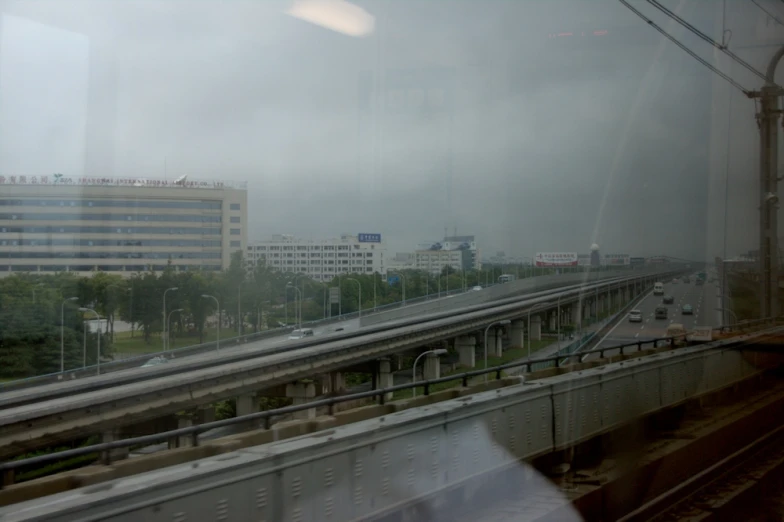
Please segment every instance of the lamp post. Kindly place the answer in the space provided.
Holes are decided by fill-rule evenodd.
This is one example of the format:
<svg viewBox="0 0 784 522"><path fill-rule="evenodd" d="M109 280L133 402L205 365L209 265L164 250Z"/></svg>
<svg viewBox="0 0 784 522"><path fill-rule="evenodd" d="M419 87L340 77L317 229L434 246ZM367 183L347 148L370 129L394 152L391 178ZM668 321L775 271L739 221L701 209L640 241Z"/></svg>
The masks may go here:
<svg viewBox="0 0 784 522"><path fill-rule="evenodd" d="M552 305L552 302L545 303L541 303L534 306L528 310L527 327L528 325L528 357L530 360L531 354L531 313L536 310L545 308Z"/></svg>
<svg viewBox="0 0 784 522"><path fill-rule="evenodd" d="M434 354L438 356L443 355L447 353L447 349L436 349L432 350L429 350L422 353L415 359L412 370L412 384L416 384L416 367L419 360L422 356L429 354ZM413 387L413 397L416 397L416 387Z"/></svg>
<svg viewBox="0 0 784 522"><path fill-rule="evenodd" d="M739 322L736 314L733 310L727 308L720 307L715 309L717 310L715 311L727 312L731 314L734 319L736 325Z"/></svg>
<svg viewBox="0 0 784 522"><path fill-rule="evenodd" d="M297 304L297 299L299 299L300 307L301 305L301 299L302 301L301 293L298 287L297 287L290 282L287 284L287 288L293 288L295 291L295 309L298 309ZM299 315L298 322L298 328L301 332L302 327L301 326L302 317L301 319L301 310Z"/></svg>
<svg viewBox="0 0 784 522"><path fill-rule="evenodd" d="M361 309L362 303L362 292L361 285L359 281L353 278L345 278L348 280L355 282L358 286L358 316L361 320L362 311L362 307Z"/></svg>
<svg viewBox="0 0 784 522"><path fill-rule="evenodd" d="M64 371L64 305L69 301L74 301L78 299L77 297L71 297L64 300L61 304L61 339L60 346L61 350L60 357L60 373L62 374Z"/></svg>
<svg viewBox="0 0 784 522"><path fill-rule="evenodd" d="M185 310L181 308L178 309L175 309L169 312L167 320L167 332L170 332L170 325L171 315L176 312L181 312Z"/></svg>
<svg viewBox="0 0 784 522"><path fill-rule="evenodd" d="M405 277L402 272L396 271L392 272L395 273L401 278L402 298L402 304L404 307L406 300L406 292L405 294L406 281ZM389 274L390 270L387 270L387 275Z"/></svg>
<svg viewBox="0 0 784 522"><path fill-rule="evenodd" d="M98 313L94 310L90 308L84 307L80 307L78 311L85 312L89 312L93 313L98 321L97 338L97 357L96 361L97 365L97 374L100 375L100 340L101 334L100 317Z"/></svg>
<svg viewBox="0 0 784 522"><path fill-rule="evenodd" d="M216 351L219 351L220 345L220 337L221 321L220 306L219 302L217 298L211 295L206 294L202 294L201 297L214 300L216 304L218 314L217 327L217 334Z"/></svg>
<svg viewBox="0 0 784 522"><path fill-rule="evenodd" d="M167 338L166 312L166 294L170 291L174 291L178 290L178 287L172 287L165 290L163 294L163 311L162 309L163 315L163 351L166 352Z"/></svg>
<svg viewBox="0 0 784 522"><path fill-rule="evenodd" d="M242 326L243 320L242 322L241 307L241 294L242 282L238 287L238 299L237 308L238 316L237 320L238 324L238 336L242 336Z"/></svg>
<svg viewBox="0 0 784 522"><path fill-rule="evenodd" d="M509 320L502 320L491 323L485 330L484 337L484 369L487 370L488 348L488 332L491 327L496 326L508 325L512 322ZM488 380L486 372L484 376L485 383Z"/></svg>

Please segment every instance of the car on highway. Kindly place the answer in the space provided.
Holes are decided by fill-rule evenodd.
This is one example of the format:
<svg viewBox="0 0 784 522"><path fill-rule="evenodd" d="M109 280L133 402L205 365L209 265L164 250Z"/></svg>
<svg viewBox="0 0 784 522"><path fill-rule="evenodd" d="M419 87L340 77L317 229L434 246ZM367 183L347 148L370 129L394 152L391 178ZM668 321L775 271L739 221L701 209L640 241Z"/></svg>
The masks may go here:
<svg viewBox="0 0 784 522"><path fill-rule="evenodd" d="M695 281L696 286L702 286L704 284L704 280L703 280L699 278Z"/></svg>
<svg viewBox="0 0 784 522"><path fill-rule="evenodd" d="M677 284L678 283L678 279L677 278L673 278L672 282L673 284Z"/></svg>
<svg viewBox="0 0 784 522"><path fill-rule="evenodd" d="M142 368L150 367L155 366L162 364L168 363L170 361L165 357L161 356L157 356L150 359L144 364L143 363Z"/></svg>
<svg viewBox="0 0 784 522"><path fill-rule="evenodd" d="M298 340L313 336L314 334L313 329L297 329L292 331L288 338L290 340Z"/></svg>
<svg viewBox="0 0 784 522"><path fill-rule="evenodd" d="M663 297L662 302L664 304L673 304L674 302L674 297L670 295L667 295Z"/></svg>
<svg viewBox="0 0 784 522"><path fill-rule="evenodd" d="M631 310L629 313L629 322L642 322L642 314L640 310Z"/></svg>
<svg viewBox="0 0 784 522"><path fill-rule="evenodd" d="M653 292L655 296L662 295L663 295L664 291L663 283L661 282L656 282L654 286L654 290Z"/></svg>
<svg viewBox="0 0 784 522"><path fill-rule="evenodd" d="M690 282L690 278L688 276L684 276L686 277L683 277L683 282L687 284L691 283Z"/></svg>
<svg viewBox="0 0 784 522"><path fill-rule="evenodd" d="M655 318L658 319L667 319L668 317L668 309L665 307L657 307L655 311Z"/></svg>
<svg viewBox="0 0 784 522"><path fill-rule="evenodd" d="M478 291L482 290L482 286L475 286L471 289L474 291Z"/></svg>
<svg viewBox="0 0 784 522"><path fill-rule="evenodd" d="M333 331L338 332L344 331L344 328L342 327L338 327Z"/></svg>
<svg viewBox="0 0 784 522"><path fill-rule="evenodd" d="M693 307L689 304L685 304L682 308L682 314L685 315L693 315Z"/></svg>

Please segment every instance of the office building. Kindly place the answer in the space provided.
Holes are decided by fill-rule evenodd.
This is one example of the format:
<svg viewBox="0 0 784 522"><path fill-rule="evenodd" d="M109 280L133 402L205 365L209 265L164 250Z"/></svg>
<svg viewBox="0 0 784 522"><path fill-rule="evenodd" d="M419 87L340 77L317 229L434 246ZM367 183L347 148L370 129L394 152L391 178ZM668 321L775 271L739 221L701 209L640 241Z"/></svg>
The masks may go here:
<svg viewBox="0 0 784 522"><path fill-rule="evenodd" d="M471 270L473 261L470 250L419 250L415 252L415 268L419 270L426 271L434 275L439 275L445 266L449 266L457 271Z"/></svg>
<svg viewBox="0 0 784 522"><path fill-rule="evenodd" d="M356 235L344 234L338 238L315 241L296 238L291 235L279 234L266 241L255 241L248 245L246 258L250 269L262 259L271 267L280 271L307 275L312 279L319 281L329 281L340 274L360 274L385 273L384 258L384 245L380 234L371 234L361 233Z"/></svg>
<svg viewBox="0 0 784 522"><path fill-rule="evenodd" d="M218 270L229 266L232 252L245 250L247 226L247 193L245 184L217 181L131 179L72 177L55 174L47 176L0 176L0 273L66 271L84 273L95 271L117 272L126 275L139 271L164 269L170 262L177 270L195 269Z"/></svg>

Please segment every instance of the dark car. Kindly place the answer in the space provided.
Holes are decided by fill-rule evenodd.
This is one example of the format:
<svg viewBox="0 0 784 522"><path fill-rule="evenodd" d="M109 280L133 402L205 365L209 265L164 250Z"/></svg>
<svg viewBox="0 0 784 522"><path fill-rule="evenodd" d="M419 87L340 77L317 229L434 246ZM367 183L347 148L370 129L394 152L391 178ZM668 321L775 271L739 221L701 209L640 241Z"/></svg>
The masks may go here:
<svg viewBox="0 0 784 522"><path fill-rule="evenodd" d="M693 315L693 309L691 305L687 304L684 304L682 308L682 314L685 315Z"/></svg>
<svg viewBox="0 0 784 522"><path fill-rule="evenodd" d="M665 304L672 304L674 303L674 299L673 296L667 295L665 296L664 296L662 301L664 305Z"/></svg>
<svg viewBox="0 0 784 522"><path fill-rule="evenodd" d="M655 311L655 318L658 319L667 319L668 317L668 309L664 307L657 307Z"/></svg>

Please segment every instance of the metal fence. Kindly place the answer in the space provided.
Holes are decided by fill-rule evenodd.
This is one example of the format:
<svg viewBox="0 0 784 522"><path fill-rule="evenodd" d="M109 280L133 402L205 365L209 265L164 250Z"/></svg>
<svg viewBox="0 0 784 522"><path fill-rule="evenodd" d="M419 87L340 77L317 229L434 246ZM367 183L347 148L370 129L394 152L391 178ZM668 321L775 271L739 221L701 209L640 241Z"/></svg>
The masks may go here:
<svg viewBox="0 0 784 522"><path fill-rule="evenodd" d="M515 361L489 368L472 370L435 379L415 382L312 401L307 403L269 410L173 430L165 432L87 446L54 453L0 463L0 474L3 484L13 483L13 471L25 467L47 464L56 461L101 452L103 464L111 464L111 450L135 447L165 442L175 437L190 437L191 446L199 446L199 434L218 428L257 421L263 421L265 429L271 429L273 418L316 408L327 407L330 415L334 413L335 405L346 402L375 397L381 405L385 404L387 394L414 388L423 388L425 395L429 395L432 386L439 384L460 381L463 387L468 387L471 378L488 374L494 374L496 379L501 379L505 370L524 367L527 373L534 371L543 363L549 363L549 367L563 367L565 359L561 354L548 357L522 361ZM638 352L648 348L675 347L678 337L663 337L615 346L584 351L583 355L598 353L602 359L605 352L616 350L622 355ZM783 322L781 317L775 320L757 321L757 326L772 324L772 328L756 332L761 335L765 333L783 333L784 329L777 325ZM739 342L734 339L726 339L709 343L718 348Z"/></svg>

